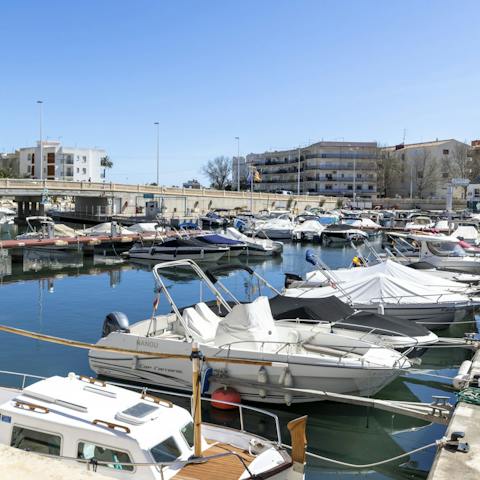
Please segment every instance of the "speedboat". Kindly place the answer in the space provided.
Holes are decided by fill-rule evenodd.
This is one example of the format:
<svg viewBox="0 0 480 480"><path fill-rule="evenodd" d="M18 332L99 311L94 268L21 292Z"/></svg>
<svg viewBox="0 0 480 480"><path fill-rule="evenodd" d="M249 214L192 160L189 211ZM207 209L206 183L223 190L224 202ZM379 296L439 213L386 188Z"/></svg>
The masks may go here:
<svg viewBox="0 0 480 480"><path fill-rule="evenodd" d="M265 221L257 222L254 227L253 232L254 235L271 239L291 239L292 235L295 225L291 220L288 215L283 215L273 218L268 219Z"/></svg>
<svg viewBox="0 0 480 480"><path fill-rule="evenodd" d="M292 240L299 241L305 241L320 240L322 232L326 228L322 225L321 225L317 218L310 218L306 217L301 223L297 223L294 228L292 232Z"/></svg>
<svg viewBox="0 0 480 480"><path fill-rule="evenodd" d="M360 229L352 227L349 225L339 224L327 226L322 233L322 239L324 244L328 246L338 244L347 244L353 241L360 242L368 238L368 234Z"/></svg>
<svg viewBox="0 0 480 480"><path fill-rule="evenodd" d="M135 243L127 253L128 258L143 259L158 261L168 261L177 259L190 259L198 261L205 261L214 262L220 260L223 256L229 252L229 248L225 246L210 245L193 238L189 239L177 238L173 238L151 245L145 245L139 242Z"/></svg>
<svg viewBox="0 0 480 480"><path fill-rule="evenodd" d="M225 385L233 387L244 400L271 403L301 403L319 401L319 392L325 391L353 395L374 395L411 365L408 359L397 351L368 341L331 332L329 328L321 329L300 323L276 323L273 318L267 297L261 296L249 303L237 304L231 307L220 292L195 262L187 260L155 265L153 272L159 291L164 294L172 309L172 313L160 315L130 325L124 314L111 314L105 319L101 338L96 345L104 350L90 350L89 355L90 366L97 374L187 391L192 388L188 362L182 358L162 358L163 354L189 355L192 342L198 342L201 350L207 358L229 361L223 367L204 361L203 383L208 394ZM222 319L202 301L180 312L161 276L162 269L190 266L197 274L205 288L228 312ZM235 363L235 359L270 362L268 366L253 367ZM117 346L139 354L120 354L107 351ZM153 358L142 355L142 351L163 353Z"/></svg>
<svg viewBox="0 0 480 480"><path fill-rule="evenodd" d="M434 228L435 226L435 222L431 221L433 220L426 216L415 216L411 221L407 222L404 228L406 230L430 230Z"/></svg>
<svg viewBox="0 0 480 480"><path fill-rule="evenodd" d="M246 251L246 244L239 240L235 240L228 237L224 235L215 233L209 234L201 234L194 236L195 239L208 245L212 245L229 248L228 255L230 257L234 257L238 256L242 254Z"/></svg>
<svg viewBox="0 0 480 480"><path fill-rule="evenodd" d="M201 225L203 229L207 228L214 229L224 228L228 224L228 220L224 217L213 211L210 211L205 215L200 217Z"/></svg>
<svg viewBox="0 0 480 480"><path fill-rule="evenodd" d="M246 247L243 253L249 256L265 256L280 255L283 250L283 243L277 241L273 241L269 239L262 239L254 237L248 237L233 227L228 227L225 232L225 237L244 243Z"/></svg>
<svg viewBox="0 0 480 480"><path fill-rule="evenodd" d="M138 392L91 378L69 373L67 377L55 376L48 378L35 377L35 383L22 388L0 387L0 443L30 452L34 455L50 456L71 465L83 465L86 470L91 468L104 476L121 479L158 480L185 479L234 480L253 478L269 478L281 480L302 480L304 476L305 443L297 440L304 438L306 416L289 422L288 427L292 433L292 455L288 454L278 434L276 443L246 431L243 427L243 409L250 409L242 404L240 411L242 430L201 422L200 396L192 408L193 414L144 388ZM255 408L255 415L265 416L278 422L274 414ZM27 375L18 374L24 383Z"/></svg>

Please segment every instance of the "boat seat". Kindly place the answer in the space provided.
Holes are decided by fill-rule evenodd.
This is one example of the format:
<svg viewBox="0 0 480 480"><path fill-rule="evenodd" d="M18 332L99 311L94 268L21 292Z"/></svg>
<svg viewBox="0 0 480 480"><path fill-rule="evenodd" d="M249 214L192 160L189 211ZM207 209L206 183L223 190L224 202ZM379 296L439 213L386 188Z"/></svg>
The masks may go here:
<svg viewBox="0 0 480 480"><path fill-rule="evenodd" d="M208 343L214 340L216 334L218 323L216 324L206 319L193 308L190 307L183 310L183 318L191 332L197 337L197 340L203 343Z"/></svg>

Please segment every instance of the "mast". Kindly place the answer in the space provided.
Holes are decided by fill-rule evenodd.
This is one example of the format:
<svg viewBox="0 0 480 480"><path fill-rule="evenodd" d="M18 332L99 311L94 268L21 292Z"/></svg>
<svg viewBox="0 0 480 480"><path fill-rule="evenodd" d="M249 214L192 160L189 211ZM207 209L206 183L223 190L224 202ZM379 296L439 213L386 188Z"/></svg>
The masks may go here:
<svg viewBox="0 0 480 480"><path fill-rule="evenodd" d="M199 350L197 342L192 342L192 352L191 356L192 364L192 407L193 411L192 414L194 422L194 457L201 457L202 453L201 436L201 403L200 380L200 362L202 355Z"/></svg>

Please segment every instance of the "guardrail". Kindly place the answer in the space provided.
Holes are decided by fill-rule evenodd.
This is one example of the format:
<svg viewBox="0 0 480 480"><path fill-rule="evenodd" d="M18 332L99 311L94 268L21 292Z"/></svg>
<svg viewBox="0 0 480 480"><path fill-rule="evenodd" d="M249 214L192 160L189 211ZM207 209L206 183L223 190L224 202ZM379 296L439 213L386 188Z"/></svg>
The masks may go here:
<svg viewBox="0 0 480 480"><path fill-rule="evenodd" d="M123 184L118 184L110 182L72 182L56 180L14 179L0 179L0 190L10 190L14 191L27 190L35 191L39 193L46 191L60 191L69 192L73 191L86 192L119 193L126 193L151 194L160 196L169 195L177 196L182 195L209 197L225 197L243 199L247 200L251 198L255 199L276 200L287 200L293 198L297 200L313 202L325 199L325 196L301 195L292 195L288 196L279 194L263 192L237 191L218 190L205 188L200 189L168 187L162 186Z"/></svg>

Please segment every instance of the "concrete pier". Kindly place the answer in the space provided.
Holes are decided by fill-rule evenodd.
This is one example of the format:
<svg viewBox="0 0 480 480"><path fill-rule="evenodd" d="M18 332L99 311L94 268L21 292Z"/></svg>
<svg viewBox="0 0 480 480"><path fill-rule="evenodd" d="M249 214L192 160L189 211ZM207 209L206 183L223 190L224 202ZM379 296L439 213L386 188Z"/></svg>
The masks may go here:
<svg viewBox="0 0 480 480"><path fill-rule="evenodd" d="M465 437L459 442L465 442L469 444L469 449L468 453L464 453L444 448L439 449L431 469L427 480L451 480L455 479L468 480L476 480L480 479L480 405L476 405L459 402L456 407L453 413L445 436L450 439L452 432L465 432ZM475 353L472 362L472 367L470 373L470 378L480 373L480 350Z"/></svg>

